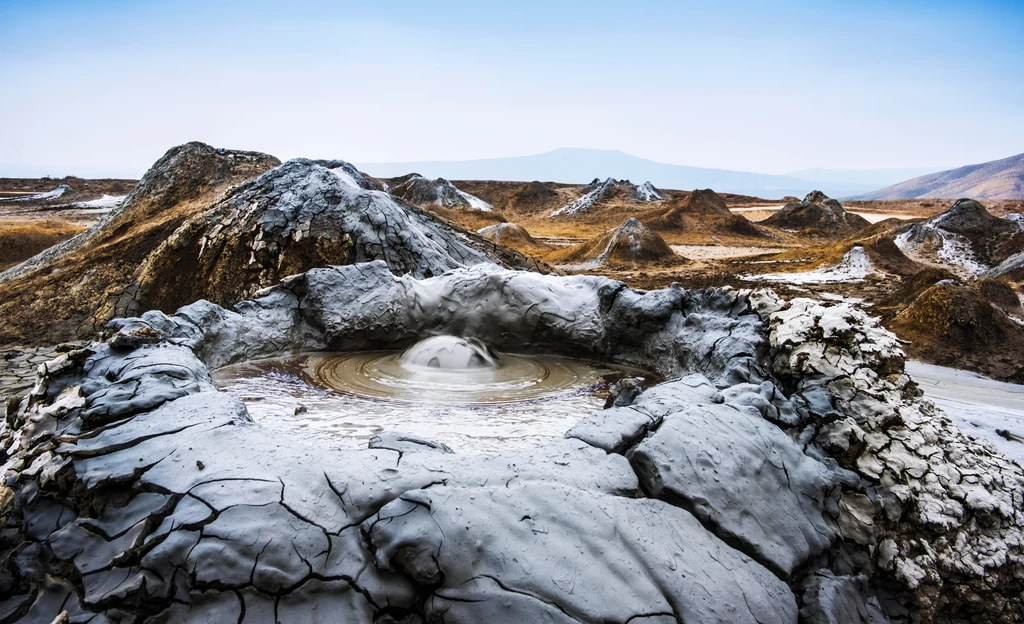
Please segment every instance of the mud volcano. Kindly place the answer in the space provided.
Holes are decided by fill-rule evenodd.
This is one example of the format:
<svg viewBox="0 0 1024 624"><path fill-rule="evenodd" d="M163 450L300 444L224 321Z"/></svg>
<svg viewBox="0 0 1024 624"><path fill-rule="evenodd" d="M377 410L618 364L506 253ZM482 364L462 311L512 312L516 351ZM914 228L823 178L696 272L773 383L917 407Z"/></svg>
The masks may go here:
<svg viewBox="0 0 1024 624"><path fill-rule="evenodd" d="M70 350L43 365L30 396L9 406L0 427L4 480L0 490L0 622L358 622L362 623L611 622L834 623L1020 621L1024 618L1024 471L988 445L967 436L932 405L920 399L896 339L858 309L801 299L784 302L771 292L723 289L638 291L597 276L557 276L505 269L471 233L435 227L429 217L376 191L347 186L323 164L294 160L237 189L198 225L216 227L217 215L251 215L250 204L292 227L312 208L358 225L341 229L366 257L293 275L228 309L202 299L169 314L155 310L110 322L106 340ZM619 367L648 370L667 380L642 391L612 392L611 407L558 418L557 401L601 400L580 392ZM264 401L218 390L210 371L251 380ZM544 426L474 412L543 405ZM266 418L259 413L275 385L307 393ZM414 413L443 397L443 419L454 420L462 440L428 427L431 412ZM296 197L288 188L306 189L294 212L269 210ZM324 392L345 409L316 410ZM204 253L182 244L168 259ZM394 407L390 416L373 416L366 405ZM326 413L361 414L338 425ZM488 437L489 452L464 452ZM514 445L504 428L525 428ZM330 439L359 440L359 444L331 446ZM500 432L477 436L483 422ZM477 420L458 422L461 409Z"/></svg>
<svg viewBox="0 0 1024 624"><path fill-rule="evenodd" d="M158 290L166 311L110 321L104 340L67 349L41 366L32 392L8 404L0 424L0 622L261 623L469 624L482 622L787 623L1024 622L1024 471L987 444L967 436L916 391L897 339L856 308L801 299L783 301L770 291L720 289L635 291L604 277L540 275L522 257L384 194L347 163L298 159L239 184L146 252L132 294L116 310L141 310ZM600 410L602 381L636 367L666 380L645 389L625 380L609 388L608 408ZM17 288L48 311L55 307L30 280ZM171 157L146 177L157 181L176 171ZM47 276L66 274L44 254L36 262ZM197 297L204 292L224 302L252 296L228 309ZM141 182L137 202L153 204Z"/></svg>
<svg viewBox="0 0 1024 624"><path fill-rule="evenodd" d="M798 299L785 303L769 292L721 289L633 291L618 282L595 276L556 277L480 265L425 279L396 276L379 261L307 271L229 310L201 300L170 316L156 311L113 322L111 338L46 362L33 394L11 410L0 431L6 459L4 600L0 621L51 622L65 610L72 621L173 622L315 622L324 613L345 622L815 622L1020 621L1024 483L1022 469L966 435L916 394L896 339L855 308ZM243 402L215 388L209 370L294 352L315 352L305 364L329 380L344 365L372 367L377 382L401 369L401 386L421 374L495 379L516 353L590 359L649 370L669 379L638 394L616 393L612 408L593 410L556 438L497 453L456 452L425 435L385 429L360 450L332 448L292 438L254 420Z"/></svg>
<svg viewBox="0 0 1024 624"><path fill-rule="evenodd" d="M256 422L297 441L328 448L364 449L373 438L388 431L430 439L461 452L495 452L528 449L561 436L581 418L603 406L609 383L625 375L643 374L638 370L549 355L499 354L476 339L443 335L426 338L404 351L374 351L343 353L314 353L242 363L212 371L216 387L243 402Z"/></svg>

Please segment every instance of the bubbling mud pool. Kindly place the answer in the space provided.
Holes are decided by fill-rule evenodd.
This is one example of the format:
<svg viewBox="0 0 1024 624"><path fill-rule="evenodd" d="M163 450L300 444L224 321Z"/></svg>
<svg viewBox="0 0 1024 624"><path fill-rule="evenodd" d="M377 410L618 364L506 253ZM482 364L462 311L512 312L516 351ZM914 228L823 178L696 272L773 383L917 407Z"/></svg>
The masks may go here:
<svg viewBox="0 0 1024 624"><path fill-rule="evenodd" d="M255 422L298 441L332 449L365 449L371 438L385 431L414 435L443 443L460 452L497 452L529 448L561 436L583 417L603 407L609 384L624 376L639 376L654 382L653 377L638 369L561 357L496 353L475 342L446 336L424 340L406 351L318 352L241 363L212 371L217 388L243 401Z"/></svg>

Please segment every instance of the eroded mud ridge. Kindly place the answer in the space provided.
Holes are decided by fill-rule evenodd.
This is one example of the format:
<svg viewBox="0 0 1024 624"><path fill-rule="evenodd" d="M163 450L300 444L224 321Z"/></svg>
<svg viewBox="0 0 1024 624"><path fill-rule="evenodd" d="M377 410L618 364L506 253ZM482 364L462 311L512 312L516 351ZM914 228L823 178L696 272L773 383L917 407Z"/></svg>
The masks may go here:
<svg viewBox="0 0 1024 624"><path fill-rule="evenodd" d="M582 417L605 405L608 386L626 376L641 382L643 371L568 358L498 353L450 336L433 336L403 351L375 351L340 353L312 353L240 363L212 371L215 387L243 401L254 421L299 442L323 448L365 448L372 438L387 431L397 431L434 440L460 452L496 452L528 449L561 436Z"/></svg>
<svg viewBox="0 0 1024 624"><path fill-rule="evenodd" d="M895 338L854 308L797 299L785 304L769 292L670 289L638 293L606 278L545 276L478 265L424 280L393 276L383 262L310 270L229 311L201 300L169 316L155 311L116 322L109 340L67 353L44 365L37 386L4 422L5 511L2 621L51 621L65 610L73 621L314 622L325 615L343 622L924 622L1021 621L1024 476L1019 467L967 436L916 394ZM242 403L213 388L210 369L296 350L404 349L436 333L470 337L501 352L552 352L645 368L670 379L640 393L621 386L613 406L583 418L561 438L527 452L490 455L450 453L436 443L395 433L379 436L370 449L329 452L285 440L253 422Z"/></svg>

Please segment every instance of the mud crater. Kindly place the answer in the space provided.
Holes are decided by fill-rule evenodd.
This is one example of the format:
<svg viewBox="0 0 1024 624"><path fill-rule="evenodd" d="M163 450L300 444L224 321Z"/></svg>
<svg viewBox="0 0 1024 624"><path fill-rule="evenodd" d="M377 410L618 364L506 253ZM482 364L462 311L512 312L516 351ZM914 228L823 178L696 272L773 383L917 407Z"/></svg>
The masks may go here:
<svg viewBox="0 0 1024 624"><path fill-rule="evenodd" d="M224 367L211 372L217 388L242 401L256 423L299 442L334 449L364 449L371 438L385 432L409 434L438 441L459 452L496 452L528 449L559 437L583 417L602 407L607 399L609 385L626 376L643 378L645 387L659 378L637 368L552 355L499 353L478 340L446 335L429 337L402 351L314 352L248 361Z"/></svg>

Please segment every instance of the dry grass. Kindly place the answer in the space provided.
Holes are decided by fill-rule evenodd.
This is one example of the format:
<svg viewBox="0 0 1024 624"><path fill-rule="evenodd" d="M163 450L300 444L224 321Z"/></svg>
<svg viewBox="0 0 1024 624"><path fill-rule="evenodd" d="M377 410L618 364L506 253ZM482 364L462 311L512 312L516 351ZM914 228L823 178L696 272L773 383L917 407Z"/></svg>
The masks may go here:
<svg viewBox="0 0 1024 624"><path fill-rule="evenodd" d="M448 221L459 225L468 230L477 231L482 228L499 223L503 223L508 220L499 212L464 209L454 209L446 208L436 205L423 206L423 209Z"/></svg>
<svg viewBox="0 0 1024 624"><path fill-rule="evenodd" d="M81 226L59 220L0 221L0 270L4 270L21 262L58 243L71 237L85 229Z"/></svg>

